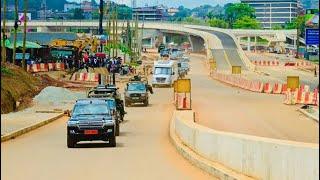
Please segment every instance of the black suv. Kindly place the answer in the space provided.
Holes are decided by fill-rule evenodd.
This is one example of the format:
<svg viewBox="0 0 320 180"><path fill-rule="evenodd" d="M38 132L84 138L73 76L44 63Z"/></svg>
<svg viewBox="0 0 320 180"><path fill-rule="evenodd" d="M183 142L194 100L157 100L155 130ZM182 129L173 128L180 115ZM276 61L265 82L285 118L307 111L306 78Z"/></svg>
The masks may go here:
<svg viewBox="0 0 320 180"><path fill-rule="evenodd" d="M75 105L72 111L72 114L68 114L70 118L67 123L67 144L68 148L73 148L77 142L82 141L89 141L98 140L109 141L109 143L112 147L116 147L116 133L115 135L116 124L114 116L114 112L110 106L107 99L97 99L90 98L84 99L77 100Z"/></svg>

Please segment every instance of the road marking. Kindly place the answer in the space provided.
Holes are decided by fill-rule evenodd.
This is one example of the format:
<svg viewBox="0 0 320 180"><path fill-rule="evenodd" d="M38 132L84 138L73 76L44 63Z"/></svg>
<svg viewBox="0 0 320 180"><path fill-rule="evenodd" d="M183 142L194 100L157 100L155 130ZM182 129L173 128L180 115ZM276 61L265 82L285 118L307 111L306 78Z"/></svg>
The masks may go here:
<svg viewBox="0 0 320 180"><path fill-rule="evenodd" d="M224 54L226 60L229 65L230 68L232 68L232 66L226 53L225 50L223 50Z"/></svg>

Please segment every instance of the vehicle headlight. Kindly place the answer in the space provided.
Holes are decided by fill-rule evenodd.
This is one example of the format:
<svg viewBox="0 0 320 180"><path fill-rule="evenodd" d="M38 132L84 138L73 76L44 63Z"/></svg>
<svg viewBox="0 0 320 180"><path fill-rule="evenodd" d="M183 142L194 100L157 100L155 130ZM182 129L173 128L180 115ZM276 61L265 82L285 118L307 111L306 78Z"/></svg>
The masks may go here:
<svg viewBox="0 0 320 180"><path fill-rule="evenodd" d="M108 133L112 132L112 129L108 129L107 131Z"/></svg>
<svg viewBox="0 0 320 180"><path fill-rule="evenodd" d="M77 125L77 121L68 121L68 126L76 126Z"/></svg>
<svg viewBox="0 0 320 180"><path fill-rule="evenodd" d="M143 93L143 94L140 95L143 96L143 97L147 95Z"/></svg>
<svg viewBox="0 0 320 180"><path fill-rule="evenodd" d="M69 132L73 134L77 133L74 131L76 130L70 130Z"/></svg>

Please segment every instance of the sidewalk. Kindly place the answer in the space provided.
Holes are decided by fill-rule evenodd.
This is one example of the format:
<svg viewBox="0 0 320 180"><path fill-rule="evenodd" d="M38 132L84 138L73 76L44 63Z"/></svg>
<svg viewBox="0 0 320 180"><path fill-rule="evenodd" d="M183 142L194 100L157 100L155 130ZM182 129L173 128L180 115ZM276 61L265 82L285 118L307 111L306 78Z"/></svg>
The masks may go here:
<svg viewBox="0 0 320 180"><path fill-rule="evenodd" d="M53 87L48 87L42 90L40 94L36 96L33 100L34 105L31 107L18 112L14 112L6 114L1 114L1 141L9 139L20 135L44 125L49 123L57 118L62 117L65 110L71 110L76 100L76 99L85 97L85 93L73 92L63 88ZM10 138L5 138L9 136Z"/></svg>
<svg viewBox="0 0 320 180"><path fill-rule="evenodd" d="M309 108L308 109L304 109L300 108L298 110L305 115L310 118L313 119L319 123L319 107L317 106L309 106Z"/></svg>

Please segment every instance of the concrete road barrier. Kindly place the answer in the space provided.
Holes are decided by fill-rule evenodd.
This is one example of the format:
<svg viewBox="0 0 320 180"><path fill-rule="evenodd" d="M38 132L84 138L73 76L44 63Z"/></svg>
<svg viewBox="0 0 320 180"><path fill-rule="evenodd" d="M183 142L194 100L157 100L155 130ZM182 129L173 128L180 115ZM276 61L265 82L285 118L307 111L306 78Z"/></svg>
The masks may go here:
<svg viewBox="0 0 320 180"><path fill-rule="evenodd" d="M209 161L221 164L231 169L235 172L258 179L281 179L299 180L303 179L314 180L318 179L319 175L319 144L297 142L260 137L220 131L214 130L197 124L193 122L193 111L184 111L182 112L175 112L172 119L173 132L182 142L186 146L194 152ZM210 173L209 166L203 169ZM199 165L204 163L198 162ZM221 178L225 179L229 178Z"/></svg>

